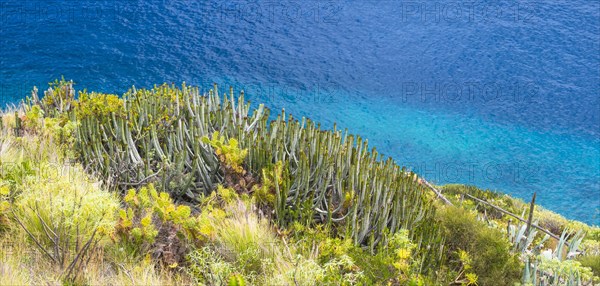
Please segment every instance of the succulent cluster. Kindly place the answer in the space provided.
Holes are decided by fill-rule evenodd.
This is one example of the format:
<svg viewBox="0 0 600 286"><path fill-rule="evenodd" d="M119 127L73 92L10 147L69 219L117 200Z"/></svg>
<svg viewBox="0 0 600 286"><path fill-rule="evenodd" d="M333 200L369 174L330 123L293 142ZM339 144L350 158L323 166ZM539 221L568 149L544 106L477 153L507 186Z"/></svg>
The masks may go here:
<svg viewBox="0 0 600 286"><path fill-rule="evenodd" d="M420 246L424 265L433 266L440 260L441 234L432 222L435 209L430 195L423 189L416 176L397 165L390 157L386 159L360 137L338 129L326 130L308 119L297 120L283 112L270 122L269 110L262 105L252 110L243 93L236 97L232 89L227 93L220 93L216 85L202 96L199 89L184 85L180 88L167 85L156 86L152 89L131 89L120 98L104 94L81 92L77 103L66 112L61 112L77 123L75 148L84 164L110 184L122 190L140 186L151 182L174 198L189 201L198 201L224 182L228 173L237 173L263 179L271 173L274 217L281 226L294 221L328 224L341 236L352 239L355 244L368 246L373 252L379 243L386 244L388 236L404 228L410 230L411 238ZM239 148L239 154L224 156L222 148ZM258 186L248 191L261 190ZM58 90L65 89L59 85Z"/></svg>
<svg viewBox="0 0 600 286"><path fill-rule="evenodd" d="M461 185L434 186L370 148L367 141L337 128L326 129L305 118L298 120L283 111L274 117L262 104L253 110L242 92L236 97L232 89L220 94L217 85L206 91L187 86L160 85L150 89L131 89L122 96L84 91L76 93L72 81L55 81L40 100L36 89L21 107L0 113L0 231L0 239L6 247L0 248L0 254L34 248L41 256L8 256L11 271L0 272L1 280L21 284L51 280L27 276L17 270L25 263L65 283L94 284L116 279L123 285L132 281L142 284L186 284L173 282L242 285L319 285L387 284L392 285L489 285L522 283L540 285L554 284L585 285L598 282L599 229L565 219L535 206L535 195L530 204L503 195ZM46 168L69 165L77 177L54 174L45 180ZM41 267L45 261L63 271ZM15 231L14 237L5 234Z"/></svg>

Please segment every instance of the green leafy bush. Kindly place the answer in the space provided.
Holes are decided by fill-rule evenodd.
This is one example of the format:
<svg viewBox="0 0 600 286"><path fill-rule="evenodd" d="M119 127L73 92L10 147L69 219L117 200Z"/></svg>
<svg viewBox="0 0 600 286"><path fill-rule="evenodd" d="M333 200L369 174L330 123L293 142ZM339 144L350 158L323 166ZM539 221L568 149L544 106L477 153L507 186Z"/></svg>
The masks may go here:
<svg viewBox="0 0 600 286"><path fill-rule="evenodd" d="M115 239L127 249L127 255L140 256L150 253L165 264L173 268L185 261L185 256L190 246L202 240L198 219L192 216L190 206L175 205L167 192L158 192L151 184L138 190L130 189L124 198L125 208L119 210L119 221L116 227Z"/></svg>
<svg viewBox="0 0 600 286"><path fill-rule="evenodd" d="M248 154L248 150L240 148L238 142L235 138L231 138L226 142L225 137L220 135L219 131L215 131L210 139L206 135L201 139L203 143L208 144L214 148L216 155L219 159L221 168L220 168L223 173L223 184L234 189L237 193L248 193L255 184L255 180L244 168L243 164L245 159Z"/></svg>
<svg viewBox="0 0 600 286"><path fill-rule="evenodd" d="M442 227L445 239L445 254L454 270L459 271L464 266L464 262L461 258L459 254L465 252L470 258L470 265L473 273L477 275L477 280L479 285L512 285L516 282L520 282L522 268L517 256L510 253L510 244L503 233L496 229L488 227L486 223L478 221L474 213L468 211L457 207L448 206L441 208L438 212L438 222Z"/></svg>
<svg viewBox="0 0 600 286"><path fill-rule="evenodd" d="M25 113L25 117L23 121L24 128L34 131L40 130L42 128L42 124L44 115L44 112L39 105L34 105Z"/></svg>
<svg viewBox="0 0 600 286"><path fill-rule="evenodd" d="M458 259L460 262L460 268L456 277L453 282L454 283L464 285L477 285L478 279L477 274L469 272L472 270L472 261L469 254L466 251L460 250L456 253L458 254Z"/></svg>
<svg viewBox="0 0 600 286"><path fill-rule="evenodd" d="M68 119L67 114L62 114L57 117L44 117L44 112L39 105L33 105L27 108L23 122L24 129L29 132L37 135L46 137L52 140L59 150L58 154L66 158L72 155L72 149L75 143L74 132L78 124Z"/></svg>
<svg viewBox="0 0 600 286"><path fill-rule="evenodd" d="M69 280L75 280L83 268L90 254L95 248L104 245L105 239L113 232L119 201L114 195L101 189L85 175L82 168L76 167L67 167L61 177L53 178L43 176L39 178L28 178L24 186L28 191L21 193L17 198L13 210L14 218L27 233L32 241L45 256L64 271L65 278Z"/></svg>
<svg viewBox="0 0 600 286"><path fill-rule="evenodd" d="M18 140L12 137L4 137L0 139L0 179L3 185L7 185L12 193L16 193L17 186L21 186L27 177L35 175L36 173L35 159L40 160L37 162L46 161L45 158L33 158L36 154L27 148Z"/></svg>
<svg viewBox="0 0 600 286"><path fill-rule="evenodd" d="M577 261L579 261L583 267L589 267L592 271L594 276L600 277L600 255L585 255L578 258Z"/></svg>
<svg viewBox="0 0 600 286"><path fill-rule="evenodd" d="M225 144L225 138L219 134L216 130L212 135L211 140L206 136L202 138L203 143L210 144L214 148L217 155L222 163L230 168L234 172L239 173L243 173L244 171L242 164L243 164L244 160L248 153L247 149L240 149L238 146L238 141L235 139L229 139Z"/></svg>
<svg viewBox="0 0 600 286"><path fill-rule="evenodd" d="M600 228L595 227L587 234L586 239L582 242L580 247L584 255L579 256L577 259L583 266L591 268L595 276L600 277Z"/></svg>
<svg viewBox="0 0 600 286"><path fill-rule="evenodd" d="M493 191L480 189L474 186L470 186L454 184L442 186L442 191L452 200L463 208L475 210L485 219L492 224L497 224L503 229L511 219L514 224L514 218L488 205L479 203L466 196L466 194L476 197L503 209L516 215L521 215L525 211L529 210L530 205L522 200L508 195ZM583 223L573 220L569 220L558 214L543 208L542 206L536 205L533 216L538 225L543 228L558 236L566 230L573 231L577 231L581 230L589 234L587 239L599 241L600 236L594 238L593 233L600 232L599 227L591 227Z"/></svg>
<svg viewBox="0 0 600 286"><path fill-rule="evenodd" d="M351 240L333 237L330 231L320 225L310 228L298 223L291 225L291 241L295 246L296 251L304 257L314 259L317 263L313 270L314 273L321 273L318 280L328 285L346 284L351 285L426 285L433 283L419 273L420 261L417 245L412 242L409 237L409 232L405 230L389 235L387 244L381 244L373 254L360 247L353 244Z"/></svg>
<svg viewBox="0 0 600 286"><path fill-rule="evenodd" d="M0 187L0 232L2 232L9 228L10 223L9 216L11 206L10 201L10 189L7 185L3 185L1 186Z"/></svg>
<svg viewBox="0 0 600 286"><path fill-rule="evenodd" d="M125 114L124 102L116 95L112 94L106 94L93 92L89 93L85 91L79 93L79 99L75 102L74 107L76 114L79 118L94 117L102 119L106 119L112 115L119 116L124 116Z"/></svg>

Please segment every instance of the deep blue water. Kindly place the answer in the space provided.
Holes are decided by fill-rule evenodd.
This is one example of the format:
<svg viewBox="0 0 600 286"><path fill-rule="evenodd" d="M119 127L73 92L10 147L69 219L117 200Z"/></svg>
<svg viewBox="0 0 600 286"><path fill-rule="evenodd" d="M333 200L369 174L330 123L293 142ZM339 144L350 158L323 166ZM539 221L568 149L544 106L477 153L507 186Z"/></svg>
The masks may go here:
<svg viewBox="0 0 600 286"><path fill-rule="evenodd" d="M596 1L573 0L567 1L330 1L264 2L240 1L229 3L197 1L89 1L0 1L0 104L16 103L27 94L33 85L41 86L62 75L76 82L78 87L120 94L131 86L146 87L156 83L170 82L209 86L213 81L243 89L253 102L264 102L274 110L283 108L297 116L306 116L321 122L328 128L335 122L341 127L362 135L380 151L409 166L435 183L467 183L508 193L527 200L537 191L539 203L570 218L597 224L600 220L600 4Z"/></svg>

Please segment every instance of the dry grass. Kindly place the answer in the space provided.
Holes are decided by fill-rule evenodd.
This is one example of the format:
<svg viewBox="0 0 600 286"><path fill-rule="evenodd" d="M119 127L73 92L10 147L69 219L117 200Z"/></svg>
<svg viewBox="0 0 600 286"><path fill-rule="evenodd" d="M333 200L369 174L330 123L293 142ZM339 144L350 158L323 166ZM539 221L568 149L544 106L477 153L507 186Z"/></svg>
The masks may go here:
<svg viewBox="0 0 600 286"><path fill-rule="evenodd" d="M14 229L7 233L3 234L0 240L0 285L62 285L60 272L56 269L38 252L36 248L28 243L26 234L18 229ZM88 285L185 285L191 283L184 276L161 269L155 265L146 261L110 261L111 259L100 250L84 270L81 281Z"/></svg>

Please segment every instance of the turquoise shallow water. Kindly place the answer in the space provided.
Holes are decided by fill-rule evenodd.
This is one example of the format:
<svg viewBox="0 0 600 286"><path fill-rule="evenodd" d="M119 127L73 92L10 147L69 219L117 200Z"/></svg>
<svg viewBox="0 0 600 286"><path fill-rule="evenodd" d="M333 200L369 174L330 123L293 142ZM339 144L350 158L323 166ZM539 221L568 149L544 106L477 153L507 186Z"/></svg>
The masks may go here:
<svg viewBox="0 0 600 286"><path fill-rule="evenodd" d="M121 93L131 86L146 87L156 83L171 82L209 86L213 81L243 89L253 102L264 102L274 110L283 108L297 116L307 116L330 128L334 123L364 137L381 152L410 167L434 183L467 183L508 193L527 200L537 191L540 204L571 218L600 225L600 3L582 0L564 1L315 1L292 2L246 1L223 2L213 1L49 1L0 1L0 103L15 103L24 97L33 85L41 86L62 75L77 82L79 88Z"/></svg>

